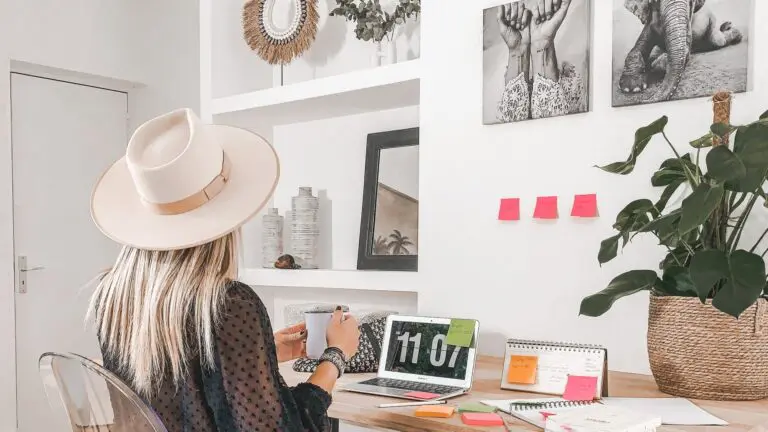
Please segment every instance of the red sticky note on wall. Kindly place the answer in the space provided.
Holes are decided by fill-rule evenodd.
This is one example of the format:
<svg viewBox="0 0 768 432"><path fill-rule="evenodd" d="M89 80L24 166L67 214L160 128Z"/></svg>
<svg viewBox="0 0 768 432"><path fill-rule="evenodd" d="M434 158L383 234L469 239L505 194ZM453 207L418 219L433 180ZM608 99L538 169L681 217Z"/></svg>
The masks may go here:
<svg viewBox="0 0 768 432"><path fill-rule="evenodd" d="M586 194L584 195L575 195L572 209L571 216L576 217L581 217L590 218L598 216L597 203L597 199L596 194Z"/></svg>
<svg viewBox="0 0 768 432"><path fill-rule="evenodd" d="M520 202L519 198L505 198L501 199L498 217L499 221L515 221L520 219Z"/></svg>
<svg viewBox="0 0 768 432"><path fill-rule="evenodd" d="M534 218L541 219L558 219L558 209L557 196L547 196L545 197L537 197L536 205L534 213Z"/></svg>
<svg viewBox="0 0 768 432"><path fill-rule="evenodd" d="M569 375L567 381L565 391L563 397L565 400L572 401L590 401L595 398L597 389L597 377L591 376L579 376Z"/></svg>

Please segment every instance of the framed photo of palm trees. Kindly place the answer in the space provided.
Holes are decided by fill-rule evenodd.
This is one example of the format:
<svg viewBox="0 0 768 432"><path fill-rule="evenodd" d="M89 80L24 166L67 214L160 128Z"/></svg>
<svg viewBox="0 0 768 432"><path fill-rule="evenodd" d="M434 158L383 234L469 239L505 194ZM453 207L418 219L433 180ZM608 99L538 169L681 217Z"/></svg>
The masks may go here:
<svg viewBox="0 0 768 432"><path fill-rule="evenodd" d="M357 268L361 270L389 270L416 271L418 267L419 163L419 128L406 129L368 134L366 157Z"/></svg>

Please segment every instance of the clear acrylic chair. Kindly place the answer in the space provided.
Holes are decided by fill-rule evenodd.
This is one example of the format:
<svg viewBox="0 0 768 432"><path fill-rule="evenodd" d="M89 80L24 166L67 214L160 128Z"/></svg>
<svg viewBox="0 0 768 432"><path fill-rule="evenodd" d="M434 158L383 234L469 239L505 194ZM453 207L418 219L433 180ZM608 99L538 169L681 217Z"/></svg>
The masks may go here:
<svg viewBox="0 0 768 432"><path fill-rule="evenodd" d="M40 357L39 370L47 397L57 424L62 426L61 430L70 430L78 432L168 432L155 412L141 400L138 395L116 376L95 362L77 354L45 353Z"/></svg>

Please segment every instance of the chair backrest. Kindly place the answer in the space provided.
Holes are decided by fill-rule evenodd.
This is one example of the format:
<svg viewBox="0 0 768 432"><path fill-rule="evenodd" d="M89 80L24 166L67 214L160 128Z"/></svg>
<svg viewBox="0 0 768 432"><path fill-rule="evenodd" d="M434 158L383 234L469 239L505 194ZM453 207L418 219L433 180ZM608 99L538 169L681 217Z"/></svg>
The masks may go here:
<svg viewBox="0 0 768 432"><path fill-rule="evenodd" d="M138 395L116 376L95 362L76 354L46 353L40 357L39 370L48 400L56 420L69 427L75 432L167 432L160 419L150 407L146 405Z"/></svg>

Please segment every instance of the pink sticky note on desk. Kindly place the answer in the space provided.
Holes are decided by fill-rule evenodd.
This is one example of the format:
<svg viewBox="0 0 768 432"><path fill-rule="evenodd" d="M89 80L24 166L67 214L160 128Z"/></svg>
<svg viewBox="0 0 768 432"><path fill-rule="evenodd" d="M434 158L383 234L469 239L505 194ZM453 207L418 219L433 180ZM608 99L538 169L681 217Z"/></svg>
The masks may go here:
<svg viewBox="0 0 768 432"><path fill-rule="evenodd" d="M519 198L505 198L501 199L498 217L498 220L503 221L515 221L520 219L520 202Z"/></svg>
<svg viewBox="0 0 768 432"><path fill-rule="evenodd" d="M497 414L493 413L464 413L460 416L463 423L468 425L487 426L503 426L504 422L502 418Z"/></svg>
<svg viewBox="0 0 768 432"><path fill-rule="evenodd" d="M558 219L558 205L557 196L548 196L546 197L537 197L537 199L534 214L534 218L539 219Z"/></svg>
<svg viewBox="0 0 768 432"><path fill-rule="evenodd" d="M427 392L413 391L414 392L405 393L404 396L418 399L427 400L436 398L440 396L441 395Z"/></svg>
<svg viewBox="0 0 768 432"><path fill-rule="evenodd" d="M575 195L572 209L571 216L576 217L581 217L590 218L598 216L597 203L597 199L596 194L587 194L585 195Z"/></svg>
<svg viewBox="0 0 768 432"><path fill-rule="evenodd" d="M565 400L572 401L590 401L595 398L597 389L597 377L591 376L579 376L569 375L563 397Z"/></svg>

